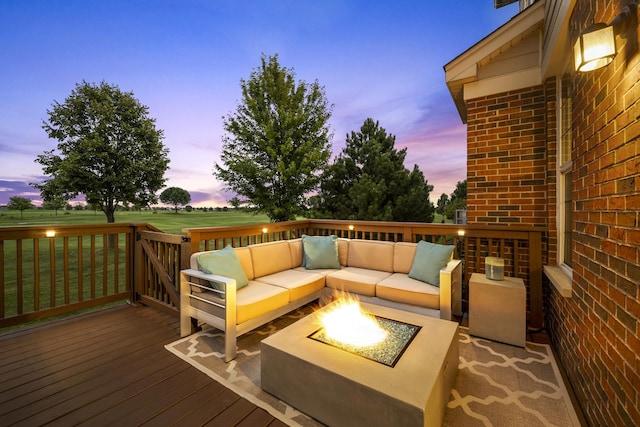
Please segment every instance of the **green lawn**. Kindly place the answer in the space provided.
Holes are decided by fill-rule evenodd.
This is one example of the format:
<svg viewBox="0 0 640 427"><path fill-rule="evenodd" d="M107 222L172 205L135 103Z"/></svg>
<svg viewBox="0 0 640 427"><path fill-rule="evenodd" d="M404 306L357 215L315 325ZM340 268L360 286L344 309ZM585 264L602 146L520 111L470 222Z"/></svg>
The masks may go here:
<svg viewBox="0 0 640 427"><path fill-rule="evenodd" d="M134 212L120 211L116 213L116 221L127 223L137 222L150 224L165 232L175 234L182 234L182 228L269 223L269 218L265 215L258 215L240 210L205 212L197 210L191 212L179 211L176 215L175 211L163 211L150 211ZM24 210L24 218L21 218L20 211L8 210L0 210L0 226L56 225L76 224L98 224L107 223L104 213L92 211L61 211L57 212L38 209Z"/></svg>

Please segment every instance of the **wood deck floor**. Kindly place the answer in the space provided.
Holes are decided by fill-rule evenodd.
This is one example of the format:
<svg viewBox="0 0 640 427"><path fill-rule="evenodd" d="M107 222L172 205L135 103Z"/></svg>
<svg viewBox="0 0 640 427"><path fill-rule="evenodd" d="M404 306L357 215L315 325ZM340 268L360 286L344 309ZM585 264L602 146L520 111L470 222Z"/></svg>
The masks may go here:
<svg viewBox="0 0 640 427"><path fill-rule="evenodd" d="M127 305L0 335L0 425L5 426L25 426L114 425L131 426L138 425L225 426L266 426L281 427L286 426L262 409L255 406L164 349L164 345L179 338L179 322L176 318L149 307L131 307Z"/></svg>

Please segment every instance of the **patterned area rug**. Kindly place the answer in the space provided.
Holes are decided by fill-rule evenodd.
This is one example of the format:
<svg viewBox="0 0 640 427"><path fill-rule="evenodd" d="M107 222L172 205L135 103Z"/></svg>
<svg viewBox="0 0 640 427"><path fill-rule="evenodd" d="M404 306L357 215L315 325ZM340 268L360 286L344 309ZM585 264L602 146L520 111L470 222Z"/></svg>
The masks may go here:
<svg viewBox="0 0 640 427"><path fill-rule="evenodd" d="M468 336L466 328L460 328L460 358L459 369L445 416L443 426L580 426L579 422L571 403L549 346L530 343L524 349ZM321 426L317 422L260 389L260 341L310 313L314 308L309 305L280 318L255 331L241 337L238 341L238 354L236 359L226 364L223 360L224 343L222 333L214 328L194 334L165 346L168 350L248 400L267 411L288 425L297 426Z"/></svg>

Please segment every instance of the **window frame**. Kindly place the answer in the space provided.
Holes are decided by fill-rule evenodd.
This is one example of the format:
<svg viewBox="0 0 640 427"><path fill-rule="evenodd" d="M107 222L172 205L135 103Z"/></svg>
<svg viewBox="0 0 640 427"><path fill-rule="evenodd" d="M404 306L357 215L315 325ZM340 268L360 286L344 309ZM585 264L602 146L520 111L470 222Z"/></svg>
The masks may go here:
<svg viewBox="0 0 640 427"><path fill-rule="evenodd" d="M567 230L567 202L571 207L569 221L573 216L574 209L573 190L573 168L572 153L573 149L572 126L572 100L571 96L572 76L569 72L565 72L556 81L557 131L557 155L556 206L557 248L557 257L558 265L567 276L572 277L572 260L566 261L567 254L572 254L572 248L566 245L573 246L573 225L568 226L572 229ZM571 194L567 200L567 178ZM568 151L565 151L567 144L570 144Z"/></svg>

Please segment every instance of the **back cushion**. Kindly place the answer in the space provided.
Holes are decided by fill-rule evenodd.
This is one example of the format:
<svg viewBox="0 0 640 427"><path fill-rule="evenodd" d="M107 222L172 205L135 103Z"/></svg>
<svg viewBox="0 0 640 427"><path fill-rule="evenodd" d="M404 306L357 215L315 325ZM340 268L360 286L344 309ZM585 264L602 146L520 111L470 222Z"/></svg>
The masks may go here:
<svg viewBox="0 0 640 427"><path fill-rule="evenodd" d="M394 249L394 272L408 274L412 267L413 262L416 251L417 243L401 242L396 242Z"/></svg>
<svg viewBox="0 0 640 427"><path fill-rule="evenodd" d="M347 260L348 259L347 265L351 267L363 268L382 271L393 272L394 260L394 242L358 240L350 240L349 245Z"/></svg>
<svg viewBox="0 0 640 427"><path fill-rule="evenodd" d="M253 280L255 278L254 273L252 262L251 252L248 247L239 247L234 249L242 267L245 274L249 280Z"/></svg>
<svg viewBox="0 0 640 427"><path fill-rule="evenodd" d="M347 266L348 258L349 242L351 241L348 239L342 238L338 238L338 253L339 261L341 266Z"/></svg>
<svg viewBox="0 0 640 427"><path fill-rule="evenodd" d="M303 239L300 238L296 239L288 240L289 247L293 268L298 267L302 265L303 255L303 251L302 240Z"/></svg>
<svg viewBox="0 0 640 427"><path fill-rule="evenodd" d="M254 277L257 278L282 271L293 268L289 243L286 241L272 242L248 246L251 251L251 257L253 265Z"/></svg>

